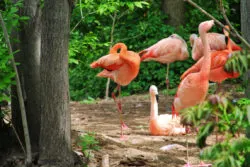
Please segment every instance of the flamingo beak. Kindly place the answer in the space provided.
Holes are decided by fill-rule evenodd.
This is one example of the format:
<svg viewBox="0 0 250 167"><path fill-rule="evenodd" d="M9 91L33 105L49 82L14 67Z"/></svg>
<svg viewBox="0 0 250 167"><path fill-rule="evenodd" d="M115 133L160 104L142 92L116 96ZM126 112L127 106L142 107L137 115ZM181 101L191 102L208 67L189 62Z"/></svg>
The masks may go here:
<svg viewBox="0 0 250 167"><path fill-rule="evenodd" d="M141 62L153 56L150 55L150 53L149 55L147 50L144 50L140 52L139 51L139 55L141 59Z"/></svg>
<svg viewBox="0 0 250 167"><path fill-rule="evenodd" d="M147 57L146 56L142 56L141 58L141 62L145 60Z"/></svg>
<svg viewBox="0 0 250 167"><path fill-rule="evenodd" d="M156 94L156 100L158 104L159 102L159 96L160 95Z"/></svg>

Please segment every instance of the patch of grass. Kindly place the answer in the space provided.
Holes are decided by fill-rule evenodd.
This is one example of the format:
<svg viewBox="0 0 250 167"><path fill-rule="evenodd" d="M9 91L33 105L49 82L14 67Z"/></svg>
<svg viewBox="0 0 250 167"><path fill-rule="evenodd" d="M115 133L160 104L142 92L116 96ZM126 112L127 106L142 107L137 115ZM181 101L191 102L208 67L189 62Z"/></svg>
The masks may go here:
<svg viewBox="0 0 250 167"><path fill-rule="evenodd" d="M135 127L137 128L135 129L144 129L148 127L144 125L140 125Z"/></svg>
<svg viewBox="0 0 250 167"><path fill-rule="evenodd" d="M78 144L82 149L82 151L87 159L87 164L89 161L93 156L93 151L98 151L100 148L99 143L96 139L95 134L94 132L89 132L81 136L79 136L80 142Z"/></svg>
<svg viewBox="0 0 250 167"><path fill-rule="evenodd" d="M240 85L236 87L235 91L238 92L244 92L245 90L245 88Z"/></svg>
<svg viewBox="0 0 250 167"><path fill-rule="evenodd" d="M97 101L93 98L91 97L88 97L88 98L82 101L80 101L80 104L93 104Z"/></svg>

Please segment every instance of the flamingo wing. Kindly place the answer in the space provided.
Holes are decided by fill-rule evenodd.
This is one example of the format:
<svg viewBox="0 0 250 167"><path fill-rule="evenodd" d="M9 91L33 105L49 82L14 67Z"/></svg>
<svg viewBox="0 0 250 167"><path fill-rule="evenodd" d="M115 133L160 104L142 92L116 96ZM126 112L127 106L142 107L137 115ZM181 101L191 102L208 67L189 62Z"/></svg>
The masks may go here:
<svg viewBox="0 0 250 167"><path fill-rule="evenodd" d="M107 70L110 71L118 70L124 63L123 60L120 59L118 55L119 54L111 54L104 56L100 58L96 61L95 61L90 65L92 69L93 68L97 68L99 67Z"/></svg>
<svg viewBox="0 0 250 167"><path fill-rule="evenodd" d="M228 57L230 53L226 51L216 51L212 53L211 58L211 70L218 68L223 67L227 61Z"/></svg>

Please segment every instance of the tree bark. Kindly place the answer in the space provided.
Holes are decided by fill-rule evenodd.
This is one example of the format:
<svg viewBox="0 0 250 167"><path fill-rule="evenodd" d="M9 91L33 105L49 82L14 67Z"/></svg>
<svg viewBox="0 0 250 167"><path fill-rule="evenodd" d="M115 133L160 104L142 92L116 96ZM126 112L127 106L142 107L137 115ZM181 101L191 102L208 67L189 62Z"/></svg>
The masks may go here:
<svg viewBox="0 0 250 167"><path fill-rule="evenodd" d="M177 28L185 23L185 2L182 0L163 0L163 6L162 4L163 10L168 16L168 19L166 20L166 24L168 24Z"/></svg>
<svg viewBox="0 0 250 167"><path fill-rule="evenodd" d="M250 31L249 27L250 25L250 1L248 0L242 0L240 1L241 9L241 29L243 37L249 42L250 42ZM250 70L248 70L246 74L245 73L246 77L247 81L246 80L247 85L245 93L248 98L250 98Z"/></svg>
<svg viewBox="0 0 250 167"><path fill-rule="evenodd" d="M244 38L249 42L250 42L250 28L249 30L250 22L250 1L248 0L242 0L240 1L241 15L241 31ZM248 98L250 98L250 70L248 70L245 75L246 81L247 84L245 93ZM247 167L250 166L250 153L246 153L245 157L245 161L243 165L243 167ZM250 135L250 127L249 125L246 129L246 137L249 138L250 138L249 133Z"/></svg>
<svg viewBox="0 0 250 167"><path fill-rule="evenodd" d="M15 60L20 63L18 70L22 86L25 103L26 112L27 112L28 125L30 133L32 148L34 152L38 151L39 138L40 132L40 120L41 116L40 103L40 48L41 38L40 21L41 13L40 4L40 0L24 0L24 7L20 11L20 16L28 16L29 20L21 25L19 33L13 31L12 35L15 39L19 39L20 43L15 43L12 41L13 47L14 45L14 50L20 50L20 52L15 55ZM13 123L17 129L18 134L23 140L23 133L20 125L21 121L20 113L19 104L16 97L16 90L15 86L12 86L12 107Z"/></svg>
<svg viewBox="0 0 250 167"><path fill-rule="evenodd" d="M38 149L40 130L40 120L41 116L40 103L40 50L41 42L40 19L40 0L24 0L24 7L22 10L22 16L27 16L30 18L28 22L23 24L21 30L20 34L21 44L21 50L23 69L23 86L25 93L25 103L27 114L28 123L29 127L32 144L32 148L37 151Z"/></svg>
<svg viewBox="0 0 250 167"><path fill-rule="evenodd" d="M43 24L42 29L41 59L41 112L41 120L40 147L40 151L39 164L43 165L54 166L73 167L73 160L70 133L70 126L69 95L68 68L68 46L70 26L69 28L70 20L70 6L67 0L44 0L44 7L42 19Z"/></svg>

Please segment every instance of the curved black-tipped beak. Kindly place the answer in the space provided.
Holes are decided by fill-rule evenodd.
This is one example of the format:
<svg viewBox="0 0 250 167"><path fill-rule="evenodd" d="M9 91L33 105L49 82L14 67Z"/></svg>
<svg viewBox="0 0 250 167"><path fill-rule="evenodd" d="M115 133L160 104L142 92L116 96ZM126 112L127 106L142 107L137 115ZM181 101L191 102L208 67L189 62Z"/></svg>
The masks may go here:
<svg viewBox="0 0 250 167"><path fill-rule="evenodd" d="M159 96L160 95L156 94L156 100L158 104L159 102Z"/></svg>

